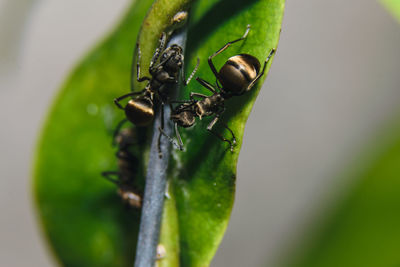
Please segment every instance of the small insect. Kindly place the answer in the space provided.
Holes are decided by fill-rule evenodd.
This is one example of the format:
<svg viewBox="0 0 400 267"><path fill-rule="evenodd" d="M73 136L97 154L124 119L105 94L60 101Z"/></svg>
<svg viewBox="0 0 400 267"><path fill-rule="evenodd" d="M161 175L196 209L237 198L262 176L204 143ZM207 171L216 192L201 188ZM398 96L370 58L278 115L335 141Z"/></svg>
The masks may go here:
<svg viewBox="0 0 400 267"><path fill-rule="evenodd" d="M166 32L169 34L167 35L172 35L174 31L175 31L181 28L187 23L188 17L188 12L186 11L179 11L171 18L170 22L170 26L167 27Z"/></svg>
<svg viewBox="0 0 400 267"><path fill-rule="evenodd" d="M121 130L119 129L122 125L121 123L117 128L114 142L118 147L118 151L116 152L116 156L118 160L118 171L108 171L102 172L102 175L108 180L112 182L118 186L118 193L125 204L126 202L130 207L140 208L141 206L142 198L141 193L137 190L133 184L134 177L136 176L138 168L138 159L128 150L136 143L135 137L135 133L133 128L125 128Z"/></svg>
<svg viewBox="0 0 400 267"><path fill-rule="evenodd" d="M165 246L161 244L158 244L157 247L156 258L157 260L161 260L161 259L165 258L166 254L167 254Z"/></svg>
<svg viewBox="0 0 400 267"><path fill-rule="evenodd" d="M156 97L160 98L160 91L165 83L175 83L177 80L177 74L183 63L183 57L181 54L182 49L178 46L171 46L164 51L164 47L166 40L166 35L164 32L160 39L160 45L156 50L150 63L149 70L151 77L140 77L140 64L141 54L139 44L137 44L138 58L136 68L137 66L137 81L139 82L148 81L147 85L142 91L129 93L115 99L114 102L119 108L124 110L127 119L137 126L146 126L152 122L155 114L154 107L155 96ZM128 101L128 102L124 108L119 102L130 96L135 97ZM159 58L162 51L160 62L156 65L155 64Z"/></svg>
<svg viewBox="0 0 400 267"><path fill-rule="evenodd" d="M174 44L164 49L167 37L167 33L163 33L159 41L160 43L154 54L150 63L149 70L151 77L140 77L140 63L141 55L139 43L137 43L138 58L136 66L137 72L137 81L142 82L147 81L148 83L142 91L129 93L115 99L114 102L119 108L124 110L127 119L137 126L147 126L153 121L155 114L155 106L161 103L161 111L166 101L167 91L167 85L172 84L176 84L178 81L178 76L180 71L183 67L183 62L184 58L182 48L178 45ZM132 97L124 108L120 103L120 101L128 97ZM182 71L182 78L185 84L189 83L196 70L195 69L186 82Z"/></svg>
<svg viewBox="0 0 400 267"><path fill-rule="evenodd" d="M183 143L178 130L178 126L186 128L194 125L197 118L201 119L208 116L215 116L207 126L207 130L223 141L229 143L231 151L236 143L236 139L232 130L223 122L220 123L232 134L232 140L226 138L217 132L213 130L213 128L226 108L224 104L226 100L234 96L240 96L251 90L254 85L264 73L268 62L276 50L272 48L264 64L262 70L260 71L261 66L259 60L253 56L248 54L241 54L230 57L218 72L212 61L213 58L225 50L231 45L246 38L250 30L249 24L244 34L241 38L228 42L220 49L208 58L208 62L211 69L217 80L216 87L201 78L197 77L196 80L204 87L213 93L211 96L193 92L190 93L190 100L178 101L170 101L173 103L181 103L173 109L171 115L171 119L174 123L176 136L178 140L178 144L161 129L159 129L163 135L167 136L167 138L181 150L183 150ZM200 100L195 99L195 97L200 98Z"/></svg>
<svg viewBox="0 0 400 267"><path fill-rule="evenodd" d="M167 256L167 252L165 246L163 244L159 243L157 246L155 262L154 267L156 267L160 266L162 260Z"/></svg>

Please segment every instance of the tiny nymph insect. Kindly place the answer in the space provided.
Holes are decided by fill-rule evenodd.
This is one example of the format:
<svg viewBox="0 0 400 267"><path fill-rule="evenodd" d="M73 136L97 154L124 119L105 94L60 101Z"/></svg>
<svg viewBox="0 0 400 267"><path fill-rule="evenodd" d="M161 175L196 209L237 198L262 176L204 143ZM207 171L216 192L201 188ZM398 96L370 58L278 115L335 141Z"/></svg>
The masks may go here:
<svg viewBox="0 0 400 267"><path fill-rule="evenodd" d="M123 201L132 207L140 208L142 200L141 194L135 187L134 183L134 179L137 174L138 166L138 159L130 152L130 148L137 142L135 133L133 128L125 128L121 130L117 127L115 138L115 143L118 147L116 154L118 167L119 171L108 171L102 172L102 175L108 180L112 182L118 186L118 193Z"/></svg>
<svg viewBox="0 0 400 267"><path fill-rule="evenodd" d="M221 114L225 111L225 101L234 96L240 96L251 90L257 81L263 76L268 62L276 49L271 50L264 63L262 70L260 72L261 64L257 58L248 54L241 54L230 57L221 68L218 72L212 61L213 58L228 48L229 46L246 38L250 30L250 25L248 25L244 35L240 38L227 43L208 58L208 63L211 70L217 79L216 86L213 85L201 78L197 77L196 80L213 94L209 96L194 92L190 92L190 100L178 101L171 101L174 103L181 103L173 109L171 115L171 119L174 123L176 136L178 140L178 144L175 143L173 139L167 136L171 142L178 146L182 151L183 147L183 143L178 130L178 126L186 128L195 124L196 118L202 119L204 117L215 116L208 125L206 129L225 142L229 143L231 151L236 143L236 139L233 131L223 122L219 122L232 134L232 140L229 139L212 129L220 118ZM166 135L164 131L160 129L163 134Z"/></svg>

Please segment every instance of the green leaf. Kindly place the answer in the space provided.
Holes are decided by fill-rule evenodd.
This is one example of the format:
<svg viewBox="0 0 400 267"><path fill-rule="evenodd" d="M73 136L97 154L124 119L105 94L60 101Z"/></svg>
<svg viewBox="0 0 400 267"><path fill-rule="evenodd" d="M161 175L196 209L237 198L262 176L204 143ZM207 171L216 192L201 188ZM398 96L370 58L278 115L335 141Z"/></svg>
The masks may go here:
<svg viewBox="0 0 400 267"><path fill-rule="evenodd" d="M335 266L391 267L400 265L399 245L400 241L400 150L400 131L399 116L393 123L378 139L373 139L374 145L365 150L360 159L351 168L346 178L355 182L340 199L332 210L326 210L324 219L310 229L310 234L309 238L297 246L294 252L289 252L292 257L280 266L305 266L310 267L315 266L322 267Z"/></svg>
<svg viewBox="0 0 400 267"><path fill-rule="evenodd" d="M111 146L111 134L115 126L123 117L123 113L113 105L112 99L124 94L129 90L131 72L130 67L139 27L152 0L141 0L133 5L116 31L83 60L68 79L53 105L43 131L37 150L35 169L34 192L43 229L59 259L67 266L132 266L138 228L139 211L125 208L115 192L116 188L100 176L101 171L117 169L114 150ZM229 220L234 198L237 160L242 140L245 123L270 66L270 62L265 74L250 93L227 100L227 110L221 118L235 133L238 143L233 154L226 145L205 129L211 118L205 118L190 129L180 129L185 145L185 152L174 151L169 169L169 198L165 202L160 242L166 247L166 257L158 262L160 266L208 266L221 241ZM262 64L272 48L277 48L284 8L284 0L220 0L198 1L192 6L185 60L186 74L193 70L198 56L202 62L196 75L214 84L215 79L207 63L207 58L227 42L241 37L246 29L247 24L251 24L251 30L246 40L236 43L215 58L214 63L219 69L230 56L241 53L248 53L258 58ZM160 0L155 3L144 24L139 39L142 51L141 68L145 72L157 45L159 36L177 10L188 7L191 1L174 1ZM132 149L136 156L140 156L139 166L147 165L149 132L142 128L136 132L148 140ZM184 88L180 94L180 99L188 99L190 91L209 94L194 80L189 86ZM138 168L138 186L143 185L144 168ZM231 136L221 127L215 127L224 136ZM133 83L135 90L141 90L144 85Z"/></svg>
<svg viewBox="0 0 400 267"><path fill-rule="evenodd" d="M205 118L197 123L192 129L180 129L185 146L185 152L174 151L174 163L170 170L170 175L176 200L179 228L181 266L208 266L216 251L227 227L234 199L236 172L236 166L242 140L245 123L262 84L261 80L248 94L228 100L227 109L222 118L235 133L238 143L233 153L229 151L229 146L208 132L205 128L212 118ZM215 83L215 77L212 73L207 63L207 58L229 41L235 40L243 35L247 25L251 23L251 30L246 40L233 45L215 58L214 63L219 69L229 57L241 53L246 53L256 56L261 63L265 60L271 49L277 47L283 14L284 6L284 0L272 0L242 1L198 1L193 9L193 15L189 29L186 59L186 73L191 73L199 56L201 62L196 76L201 77L211 83ZM211 94L194 81L181 92L180 99L188 99L191 91L209 95ZM217 127L217 131L230 138L230 133L222 127Z"/></svg>
<svg viewBox="0 0 400 267"><path fill-rule="evenodd" d="M381 0L381 2L395 18L400 22L400 0Z"/></svg>
<svg viewBox="0 0 400 267"><path fill-rule="evenodd" d="M117 96L124 94L129 90L132 56L140 26L153 0L141 0L132 5L123 21L111 35L88 55L73 71L55 100L46 121L37 149L34 176L34 193L43 229L58 259L66 266L131 266L134 255L139 217L139 211L126 209L116 193L116 187L101 177L100 172L110 170L117 170L115 152L111 145L113 128L124 115L116 109L112 101ZM143 180L143 176L138 172L138 179Z"/></svg>

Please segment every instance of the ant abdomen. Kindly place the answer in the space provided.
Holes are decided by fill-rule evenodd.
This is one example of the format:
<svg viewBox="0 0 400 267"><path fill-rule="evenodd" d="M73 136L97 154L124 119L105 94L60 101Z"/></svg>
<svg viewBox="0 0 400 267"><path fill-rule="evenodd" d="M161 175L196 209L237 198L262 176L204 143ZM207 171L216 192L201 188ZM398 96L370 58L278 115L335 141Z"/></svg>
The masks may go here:
<svg viewBox="0 0 400 267"><path fill-rule="evenodd" d="M153 120L155 115L154 112L153 102L148 98L144 97L140 97L142 98L135 98L130 100L127 104L125 108L125 114L129 121L138 126L146 126L150 124Z"/></svg>
<svg viewBox="0 0 400 267"><path fill-rule="evenodd" d="M218 74L219 80L226 91L234 95L239 95L244 93L252 87L248 88L250 84L257 76L259 72L261 66L259 60L253 56L248 54L240 54L229 58L220 70Z"/></svg>

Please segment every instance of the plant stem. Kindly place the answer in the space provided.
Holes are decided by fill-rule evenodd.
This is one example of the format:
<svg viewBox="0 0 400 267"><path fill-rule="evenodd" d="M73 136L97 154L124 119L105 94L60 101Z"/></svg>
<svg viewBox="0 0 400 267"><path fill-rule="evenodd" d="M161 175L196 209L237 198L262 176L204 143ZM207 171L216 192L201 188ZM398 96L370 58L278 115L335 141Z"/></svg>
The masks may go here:
<svg viewBox="0 0 400 267"><path fill-rule="evenodd" d="M153 127L153 133L150 151L150 156L147 170L144 195L141 218L135 261L134 267L151 267L155 264L157 247L159 240L163 206L166 189L167 175L167 171L171 149L171 144L166 138L161 137L160 144L162 155L161 159L159 156L158 143L160 133L159 128L161 125L161 113L158 109ZM186 41L187 27L183 27L181 30L173 35L168 43L167 47L173 44L181 46L184 52ZM169 105L165 105L164 110L164 130L170 137L173 132L173 128L169 119L171 111ZM179 86L178 84L170 89L176 92Z"/></svg>

